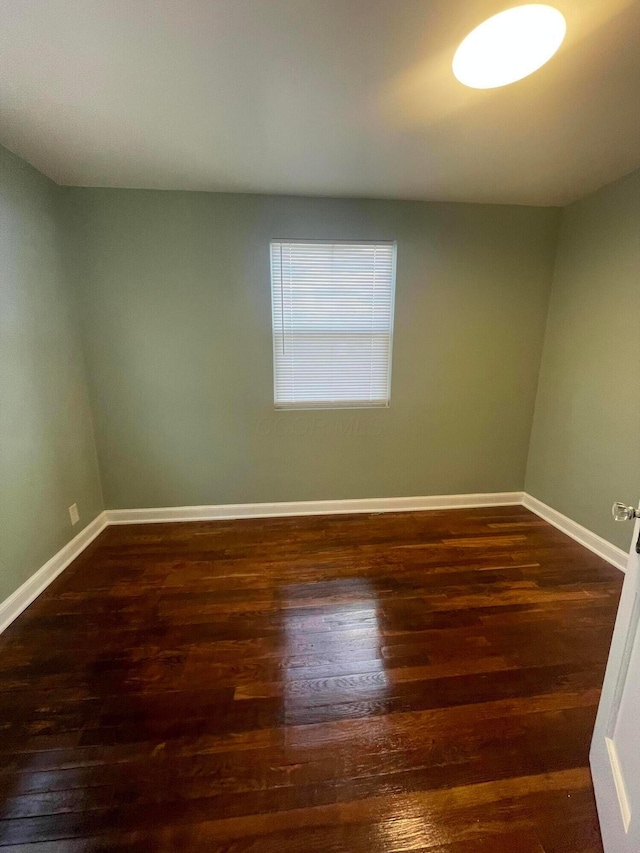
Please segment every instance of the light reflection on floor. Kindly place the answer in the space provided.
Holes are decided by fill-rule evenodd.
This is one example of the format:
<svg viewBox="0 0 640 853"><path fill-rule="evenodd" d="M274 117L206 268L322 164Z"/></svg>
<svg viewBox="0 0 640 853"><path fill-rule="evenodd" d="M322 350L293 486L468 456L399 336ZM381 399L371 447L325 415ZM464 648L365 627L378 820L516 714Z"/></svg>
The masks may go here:
<svg viewBox="0 0 640 853"><path fill-rule="evenodd" d="M380 710L390 684L382 651L384 640L381 626L379 601L373 584L368 579L352 578L346 585L344 579L314 584L296 584L283 586L280 590L283 625L282 641L284 646L282 682L286 748L299 749L330 745L337 746L343 738L352 744L356 717L368 716L367 743L384 736L385 719ZM362 706L354 713L353 702ZM314 724L314 720L321 717L325 722Z"/></svg>
<svg viewBox="0 0 640 853"><path fill-rule="evenodd" d="M415 806L407 807L406 803L402 803L392 812L380 816L381 820L373 824L372 828L376 834L377 847L373 849L388 850L416 850L443 844L448 840L439 823L432 823L427 811Z"/></svg>
<svg viewBox="0 0 640 853"><path fill-rule="evenodd" d="M285 724L283 746L287 760L303 762L312 750L327 748L327 759L338 763L337 778L353 778L357 786L357 770L349 765L354 755L385 753L394 739L389 730L389 716L384 713L384 701L392 684L383 654L384 636L379 600L374 585L367 579L352 578L345 587L345 579L315 584L294 584L281 588L283 658L282 691ZM397 800L397 808L382 814L371 826L372 849L397 850L400 844L427 845L442 837L442 827L432 824L427 810L408 805L400 795ZM367 726L361 725L364 716Z"/></svg>

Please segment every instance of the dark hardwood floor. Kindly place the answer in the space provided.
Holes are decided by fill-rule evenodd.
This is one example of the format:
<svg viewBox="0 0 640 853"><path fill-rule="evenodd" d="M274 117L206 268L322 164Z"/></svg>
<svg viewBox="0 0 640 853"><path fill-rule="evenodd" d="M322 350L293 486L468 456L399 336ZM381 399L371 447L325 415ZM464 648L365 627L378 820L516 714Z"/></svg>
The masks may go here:
<svg viewBox="0 0 640 853"><path fill-rule="evenodd" d="M602 851L588 765L588 750L622 578L619 572L519 506L457 511L111 527L0 637L0 846L25 853L96 851L201 851L209 853L401 853L595 853Z"/></svg>

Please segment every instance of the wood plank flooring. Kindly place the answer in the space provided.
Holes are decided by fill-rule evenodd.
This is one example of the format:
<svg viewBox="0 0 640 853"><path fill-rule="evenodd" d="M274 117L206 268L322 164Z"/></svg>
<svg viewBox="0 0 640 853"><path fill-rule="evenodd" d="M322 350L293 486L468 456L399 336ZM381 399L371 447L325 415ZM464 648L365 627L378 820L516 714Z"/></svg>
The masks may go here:
<svg viewBox="0 0 640 853"><path fill-rule="evenodd" d="M110 527L0 638L0 849L28 853L123 851L306 853L602 853L588 764L588 750L622 579L620 573L520 506L471 510Z"/></svg>

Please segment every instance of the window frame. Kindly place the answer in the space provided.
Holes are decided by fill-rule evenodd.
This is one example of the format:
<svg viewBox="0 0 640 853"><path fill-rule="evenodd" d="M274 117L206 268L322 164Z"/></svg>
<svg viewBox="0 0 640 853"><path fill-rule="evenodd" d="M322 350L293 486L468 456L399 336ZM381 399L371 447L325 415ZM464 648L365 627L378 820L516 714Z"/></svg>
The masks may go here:
<svg viewBox="0 0 640 853"><path fill-rule="evenodd" d="M352 239L292 238L274 237L269 240L269 273L272 352L273 403L275 411L301 411L385 409L390 408L391 398L396 295L397 273L397 255L398 247L397 240ZM391 277L391 294L389 312L390 327L389 332L389 350L387 377L387 397L385 402L361 401L342 401L338 400L293 402L278 402L277 397L276 364L277 357L273 307L272 249L273 245L283 243L298 244L347 245L383 246L392 248Z"/></svg>

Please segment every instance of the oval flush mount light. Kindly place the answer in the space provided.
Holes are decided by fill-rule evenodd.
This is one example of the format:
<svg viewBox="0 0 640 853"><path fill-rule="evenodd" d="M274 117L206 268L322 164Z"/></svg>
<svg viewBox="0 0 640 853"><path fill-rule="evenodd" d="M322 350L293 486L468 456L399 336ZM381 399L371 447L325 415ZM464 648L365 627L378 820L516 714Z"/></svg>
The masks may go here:
<svg viewBox="0 0 640 853"><path fill-rule="evenodd" d="M561 12L551 6L540 4L529 4L508 9L484 21L465 38L457 49L453 61L453 71L457 79L466 86L479 89L497 88L520 80L536 71L552 58L563 42L566 31L566 21Z"/></svg>

